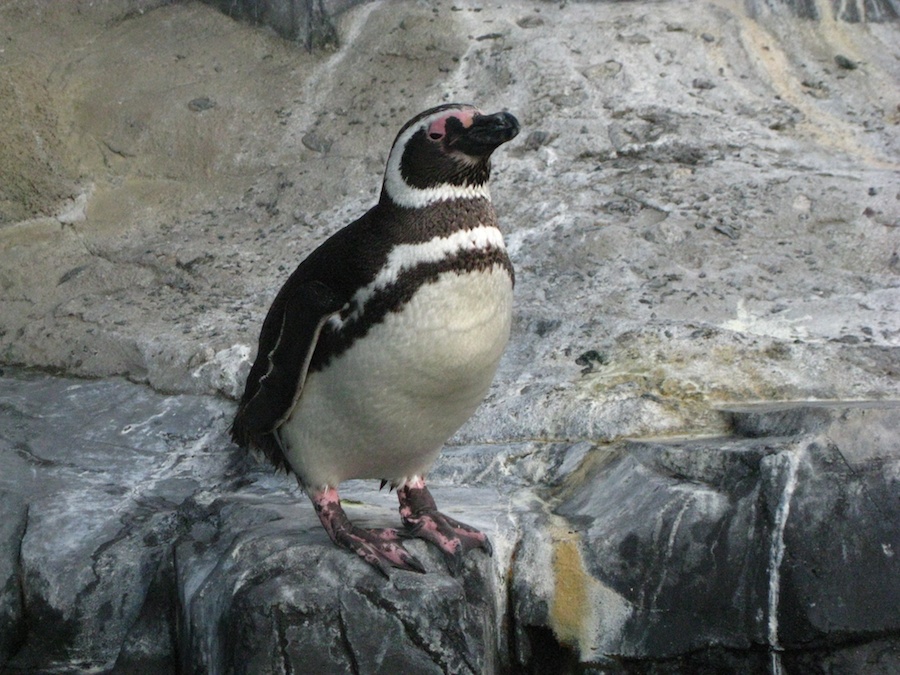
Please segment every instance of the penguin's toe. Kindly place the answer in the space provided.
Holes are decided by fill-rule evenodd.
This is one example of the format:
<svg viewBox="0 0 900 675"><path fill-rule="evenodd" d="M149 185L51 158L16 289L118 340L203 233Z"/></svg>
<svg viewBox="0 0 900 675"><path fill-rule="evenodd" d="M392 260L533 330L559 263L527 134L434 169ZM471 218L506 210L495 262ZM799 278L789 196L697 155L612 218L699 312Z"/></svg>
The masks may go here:
<svg viewBox="0 0 900 675"><path fill-rule="evenodd" d="M464 556L471 550L480 548L485 551L488 555L492 555L492 546L487 536L482 532L466 524L456 520L438 511L428 511L403 519L409 536L423 539L430 542L438 547L444 555L451 572L456 574L461 570Z"/></svg>
<svg viewBox="0 0 900 675"><path fill-rule="evenodd" d="M394 528L380 529L368 529L353 526L337 533L334 541L338 545L355 553L388 578L391 567L403 570L421 573L426 571L420 561L402 546L400 534Z"/></svg>

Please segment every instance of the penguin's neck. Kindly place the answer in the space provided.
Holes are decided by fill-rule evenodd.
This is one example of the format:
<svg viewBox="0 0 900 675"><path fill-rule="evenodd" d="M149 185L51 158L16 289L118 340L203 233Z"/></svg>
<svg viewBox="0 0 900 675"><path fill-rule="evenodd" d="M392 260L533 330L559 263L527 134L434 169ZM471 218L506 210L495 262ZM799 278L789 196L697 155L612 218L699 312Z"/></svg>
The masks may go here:
<svg viewBox="0 0 900 675"><path fill-rule="evenodd" d="M489 181L490 171L489 165L476 176L460 176L454 181L425 186L410 185L402 176L399 167L389 160L382 187L382 199L386 198L398 206L413 209L420 209L437 203L462 200L490 199ZM475 182L468 182L470 178Z"/></svg>
<svg viewBox="0 0 900 675"><path fill-rule="evenodd" d="M496 228L497 220L491 200L484 198L472 198L438 201L423 207L411 208L399 206L383 194L377 208L382 211L383 217L374 219L390 228L390 232L383 233L391 240L399 244L419 244L449 237L455 233L478 228Z"/></svg>

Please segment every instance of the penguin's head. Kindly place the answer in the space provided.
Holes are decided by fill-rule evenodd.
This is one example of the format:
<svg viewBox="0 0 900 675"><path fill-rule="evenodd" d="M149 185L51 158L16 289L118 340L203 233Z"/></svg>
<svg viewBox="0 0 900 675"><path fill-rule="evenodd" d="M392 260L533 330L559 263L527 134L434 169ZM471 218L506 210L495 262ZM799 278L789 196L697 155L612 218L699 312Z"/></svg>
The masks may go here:
<svg viewBox="0 0 900 675"><path fill-rule="evenodd" d="M418 208L440 201L455 199L490 198L487 184L490 173L490 156L496 148L515 137L519 131L519 121L507 111L486 115L470 104L446 104L422 112L406 123L396 137L388 159L384 181L383 197L401 207Z"/></svg>

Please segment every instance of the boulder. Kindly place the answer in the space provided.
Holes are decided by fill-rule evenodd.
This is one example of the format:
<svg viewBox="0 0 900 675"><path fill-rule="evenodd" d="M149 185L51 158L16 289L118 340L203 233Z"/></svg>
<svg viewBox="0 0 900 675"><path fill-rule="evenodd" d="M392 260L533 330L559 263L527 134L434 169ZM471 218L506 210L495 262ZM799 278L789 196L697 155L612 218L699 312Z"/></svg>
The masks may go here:
<svg viewBox="0 0 900 675"><path fill-rule="evenodd" d="M4 587L0 617L12 617L3 633L7 672L35 672L111 666L132 632L141 628L136 621L159 593L158 570L171 562L171 541L184 526L177 509L201 485L220 479L230 457L213 446L213 428L221 430L225 405L206 396L168 397L118 381L88 382L50 378L5 377L1 380L2 416L0 489L4 490L3 511L4 533L0 561L11 561L13 571ZM152 634L152 655L171 653L171 648ZM161 607L174 606L169 593Z"/></svg>
<svg viewBox="0 0 900 675"><path fill-rule="evenodd" d="M491 484L464 488L438 480L433 492L446 511L492 533L499 556L494 562L482 553L471 553L460 576L452 577L440 555L418 540L408 545L430 571L424 575L398 572L387 580L361 560L333 546L294 481L248 459L226 439L228 403L199 395L166 396L124 381L80 381L14 373L0 379L0 454L3 528L0 532L0 620L3 627L0 658L2 672L23 673L96 669L126 673L205 672L373 672L402 665L410 672L500 673L506 660L504 575L515 532L509 499ZM362 525L400 526L395 496L377 492L377 483L350 482L341 490L351 516Z"/></svg>
<svg viewBox="0 0 900 675"><path fill-rule="evenodd" d="M332 545L305 497L259 486L219 498L204 507L193 504L197 524L177 542L174 552L180 616L179 651L183 672L282 673L286 672L337 673L398 671L416 673L500 673L500 630L497 574L486 555L471 555L461 576L448 575L442 559L423 544L413 543L408 548L427 565L429 574L395 573L387 580L359 560ZM360 523L393 526L399 521L395 510L370 507L373 485L368 494L345 490L351 516ZM454 509L467 515L479 510L475 498L497 512L499 500L480 497L478 490L450 492L435 490L436 499L447 504L452 493Z"/></svg>
<svg viewBox="0 0 900 675"><path fill-rule="evenodd" d="M841 672L890 672L900 666L900 647L893 637L885 643L880 638L900 631L900 562L896 554L900 539L900 407L895 403L791 404L735 408L724 411L737 435L723 438L625 442L596 452L589 470L567 482L552 513L529 517L513 567L513 613L517 622L515 642L520 663L542 663L548 653L569 662L600 667L619 662L659 663L662 672L680 672L678 668L713 668L726 662L731 670L754 673L773 663L791 672L837 660L860 667Z"/></svg>
<svg viewBox="0 0 900 675"><path fill-rule="evenodd" d="M0 503L3 507L0 522L0 666L17 652L26 635L24 616L23 596L20 562L21 549L27 522L28 507L24 498L16 493L0 489Z"/></svg>

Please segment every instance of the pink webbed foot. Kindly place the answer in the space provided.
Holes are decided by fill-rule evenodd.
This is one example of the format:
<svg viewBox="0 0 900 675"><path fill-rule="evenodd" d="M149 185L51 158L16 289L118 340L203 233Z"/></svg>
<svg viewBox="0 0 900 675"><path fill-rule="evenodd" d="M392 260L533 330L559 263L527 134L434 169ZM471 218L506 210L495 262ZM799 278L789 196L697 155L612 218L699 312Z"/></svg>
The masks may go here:
<svg viewBox="0 0 900 675"><path fill-rule="evenodd" d="M482 548L488 555L492 555L492 547L486 535L478 530L441 513L437 509L433 498L421 478L417 477L398 489L401 518L410 536L424 539L436 545L444 554L451 570L455 575L461 570L464 555L471 549Z"/></svg>
<svg viewBox="0 0 900 675"><path fill-rule="evenodd" d="M422 573L426 570L417 559L402 547L400 533L393 528L377 529L367 529L358 527L352 524L341 506L337 490L333 488L327 488L310 495L316 511L323 526L331 539L336 545L354 552L388 578L390 567Z"/></svg>

